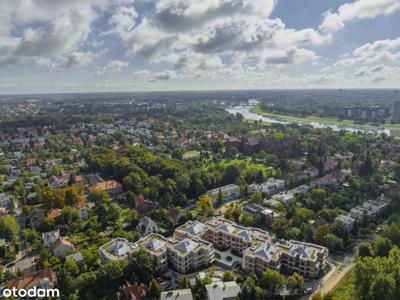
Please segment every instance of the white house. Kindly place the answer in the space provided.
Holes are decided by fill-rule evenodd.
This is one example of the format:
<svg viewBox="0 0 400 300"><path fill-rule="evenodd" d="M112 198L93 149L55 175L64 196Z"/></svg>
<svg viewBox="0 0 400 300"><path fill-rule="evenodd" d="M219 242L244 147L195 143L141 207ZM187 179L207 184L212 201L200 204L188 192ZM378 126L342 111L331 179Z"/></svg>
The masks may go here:
<svg viewBox="0 0 400 300"><path fill-rule="evenodd" d="M341 222L344 226L347 232L350 232L353 228L356 221L355 219L350 216L346 215L340 215L335 218L335 221L337 221Z"/></svg>
<svg viewBox="0 0 400 300"><path fill-rule="evenodd" d="M207 295L207 299L210 300L233 300L237 299L237 297L241 290L238 284L234 281L229 281L231 282L217 282L206 285Z"/></svg>
<svg viewBox="0 0 400 300"><path fill-rule="evenodd" d="M42 237L45 245L50 246L52 246L59 238L60 240L60 234L59 229L48 232L42 233Z"/></svg>

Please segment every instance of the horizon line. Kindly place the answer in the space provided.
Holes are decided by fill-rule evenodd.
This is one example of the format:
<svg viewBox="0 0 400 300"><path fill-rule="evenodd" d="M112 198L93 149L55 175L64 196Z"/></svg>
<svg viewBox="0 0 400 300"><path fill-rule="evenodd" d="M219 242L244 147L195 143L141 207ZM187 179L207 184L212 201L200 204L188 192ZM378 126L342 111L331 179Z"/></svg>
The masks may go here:
<svg viewBox="0 0 400 300"><path fill-rule="evenodd" d="M70 92L66 91L54 92L36 92L8 93L4 93L0 92L0 97L9 96L18 96L41 95L63 95L86 94L106 94L115 93L119 94L128 93L144 94L149 93L191 93L214 92L241 92L270 91L335 91L333 90L342 91L358 91L363 90L374 91L388 91L392 90L395 92L400 91L400 87L391 87L389 88L286 88L250 89L221 89L199 90L194 89L182 90L157 90L125 91L112 91L114 90L106 91L74 91Z"/></svg>

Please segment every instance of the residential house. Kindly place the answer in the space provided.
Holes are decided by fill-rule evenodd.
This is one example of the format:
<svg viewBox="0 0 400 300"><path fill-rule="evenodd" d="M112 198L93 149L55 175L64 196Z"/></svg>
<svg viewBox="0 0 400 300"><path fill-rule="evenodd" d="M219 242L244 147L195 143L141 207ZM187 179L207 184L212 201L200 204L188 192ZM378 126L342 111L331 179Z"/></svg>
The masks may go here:
<svg viewBox="0 0 400 300"><path fill-rule="evenodd" d="M326 173L332 171L336 168L338 164L337 160L330 158L326 160L323 166L323 172Z"/></svg>
<svg viewBox="0 0 400 300"><path fill-rule="evenodd" d="M135 207L136 211L140 214L142 214L146 213L150 211L155 207L155 203L153 201L146 199L141 195L135 198Z"/></svg>
<svg viewBox="0 0 400 300"><path fill-rule="evenodd" d="M62 214L62 210L58 208L50 210L47 214L47 217L50 219L54 219L58 217Z"/></svg>
<svg viewBox="0 0 400 300"><path fill-rule="evenodd" d="M293 137L278 138L272 137L267 137L261 134L255 134L240 138L234 137L229 137L225 142L225 148L227 153L231 152L232 148L236 148L240 152L247 155L250 155L254 153L257 153L263 150L271 154L280 155L284 155L290 157L298 157L302 154L303 150L298 137L293 136Z"/></svg>
<svg viewBox="0 0 400 300"><path fill-rule="evenodd" d="M341 222L343 225L346 231L349 232L353 230L356 221L355 219L348 215L340 215L335 218L336 223L337 222Z"/></svg>
<svg viewBox="0 0 400 300"><path fill-rule="evenodd" d="M34 209L29 215L31 228L37 228L41 226L42 222L43 219L45 215L45 211L42 209Z"/></svg>
<svg viewBox="0 0 400 300"><path fill-rule="evenodd" d="M75 203L74 206L78 211L81 219L89 219L89 208L87 204L85 203Z"/></svg>
<svg viewBox="0 0 400 300"><path fill-rule="evenodd" d="M269 178L266 182L259 184L252 184L248 186L248 192L252 194L258 191L262 193L267 196L270 196L275 194L283 190L285 186L285 181L283 180L273 178Z"/></svg>
<svg viewBox="0 0 400 300"><path fill-rule="evenodd" d="M219 195L222 194L222 199L225 203L226 202L236 199L240 197L240 187L234 184L231 184L224 186L207 191L206 193L213 201L217 200Z"/></svg>
<svg viewBox="0 0 400 300"><path fill-rule="evenodd" d="M49 247L54 244L57 240L61 238L60 234L59 229L51 231L42 233L42 237L45 245L49 246Z"/></svg>
<svg viewBox="0 0 400 300"><path fill-rule="evenodd" d="M144 217L140 219L138 224L136 228L137 228L138 231L142 233L143 237L144 236L148 235L152 233L157 233L158 229L158 227L156 223L149 217Z"/></svg>
<svg viewBox="0 0 400 300"><path fill-rule="evenodd" d="M351 217L355 219L359 222L363 220L366 218L366 220L370 221L374 220L384 212L390 203L390 199L388 199L382 194L381 196L376 199L368 201L351 209L350 214Z"/></svg>
<svg viewBox="0 0 400 300"><path fill-rule="evenodd" d="M57 257L62 257L73 251L74 251L75 248L74 248L73 244L66 239L58 238L52 245L53 255Z"/></svg>
<svg viewBox="0 0 400 300"><path fill-rule="evenodd" d="M206 285L207 297L208 300L236 300L241 290L240 286L234 281L230 281L228 282L215 282Z"/></svg>
<svg viewBox="0 0 400 300"><path fill-rule="evenodd" d="M140 284L134 283L136 284L131 284L130 282L126 281L126 282L119 290L117 294L117 300L143 300L147 299L148 292L148 288L144 284Z"/></svg>
<svg viewBox="0 0 400 300"><path fill-rule="evenodd" d="M161 295L160 300L193 300L191 289L180 289L182 290L177 290L162 292Z"/></svg>
<svg viewBox="0 0 400 300"><path fill-rule="evenodd" d="M308 165L305 169L297 171L296 174L296 179L297 181L301 181L306 180L311 178L316 177L319 175L319 170L315 167L311 165L309 167Z"/></svg>
<svg viewBox="0 0 400 300"><path fill-rule="evenodd" d="M10 209L12 206L14 197L10 194L4 193L0 193L0 207L7 208L5 209Z"/></svg>
<svg viewBox="0 0 400 300"><path fill-rule="evenodd" d="M281 214L275 211L254 203L247 203L247 204L243 206L242 211L243 211L253 216L258 216L261 221L260 225L264 227L268 227L271 226L274 221L277 217L281 215Z"/></svg>
<svg viewBox="0 0 400 300"><path fill-rule="evenodd" d="M65 257L66 260L70 259L75 261L78 265L82 265L84 264L84 260L82 254L79 252L71 254L70 254Z"/></svg>
<svg viewBox="0 0 400 300"><path fill-rule="evenodd" d="M119 195L122 191L122 185L118 182L114 180L110 180L108 181L100 182L90 186L89 189L90 192L97 190L104 191L110 194L110 196L115 196Z"/></svg>
<svg viewBox="0 0 400 300"><path fill-rule="evenodd" d="M57 283L57 273L50 268L46 268L33 273L26 274L20 277L14 278L6 282L6 288L12 290L13 288L18 289L25 289L25 290L36 287L37 288L54 288Z"/></svg>

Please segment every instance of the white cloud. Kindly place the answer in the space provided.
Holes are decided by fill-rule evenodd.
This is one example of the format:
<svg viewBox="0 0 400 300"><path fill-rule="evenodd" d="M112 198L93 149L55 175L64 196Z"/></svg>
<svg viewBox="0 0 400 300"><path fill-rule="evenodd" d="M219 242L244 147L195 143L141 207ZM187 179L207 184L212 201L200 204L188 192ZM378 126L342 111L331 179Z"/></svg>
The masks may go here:
<svg viewBox="0 0 400 300"><path fill-rule="evenodd" d="M351 53L346 54L339 60L333 65L336 67L343 67L359 65L363 65L388 64L400 64L400 38L389 40L391 39L383 40L379 40L372 43L368 43L361 46L357 48Z"/></svg>
<svg viewBox="0 0 400 300"><path fill-rule="evenodd" d="M121 71L129 66L129 62L127 62L119 60L111 60L104 66L96 68L94 75L99 76L103 76L108 75L114 73L121 72Z"/></svg>
<svg viewBox="0 0 400 300"><path fill-rule="evenodd" d="M112 32L121 38L128 48L128 53L142 58L153 63L170 62L177 69L196 69L204 70L214 66L221 67L225 65L221 61L230 57L243 63L250 61L257 63L264 64L268 56L265 55L266 49L271 49L271 53L282 55L289 48L287 63L296 63L317 58L312 51L304 48L311 45L318 45L326 42L326 38L313 29L309 28L301 30L286 28L285 24L279 19L271 19L270 15L276 4L276 0L206 0L202 1L192 0L161 0L156 2L153 10L148 11L139 19L133 10L128 13L117 10L109 21L113 26Z"/></svg>
<svg viewBox="0 0 400 300"><path fill-rule="evenodd" d="M136 19L138 18L138 14L134 7L129 7L121 6L117 7L114 13L109 20L109 24L111 27L113 32L119 36L124 41L128 41L130 32L133 30L136 23Z"/></svg>
<svg viewBox="0 0 400 300"><path fill-rule="evenodd" d="M334 63L324 68L322 71L331 74L339 74L345 79L352 82L377 83L385 81L394 82L400 80L400 38L396 39L379 40L372 43L365 44L355 49L351 52L343 55Z"/></svg>
<svg viewBox="0 0 400 300"><path fill-rule="evenodd" d="M205 0L201 1L195 0L161 0L157 1L154 19L155 24L172 32L186 32L203 26L211 23L216 20L227 18L232 18L244 15L257 15L265 18L269 16L275 5L275 0Z"/></svg>
<svg viewBox="0 0 400 300"><path fill-rule="evenodd" d="M10 65L18 63L34 62L40 65L55 66L62 65L59 61L67 61L65 66L79 65L82 63L87 63L89 59L89 55L87 50L85 55L79 49L88 39L92 31L92 23L97 19L99 11L103 10L112 5L122 3L122 0L114 0L110 1L102 0L87 0L83 1L77 0L64 1L42 0L31 1L21 0L2 0L0 12L0 18L2 21L0 32L0 53L1 51L0 65ZM15 30L17 28L22 28L21 34L14 34L20 30Z"/></svg>
<svg viewBox="0 0 400 300"><path fill-rule="evenodd" d="M315 60L317 58L316 54L312 51L305 49L301 49L293 47L294 48L289 48L284 50L280 50L275 52L269 53L266 54L265 62L268 64L287 65L287 64L302 63L302 62Z"/></svg>
<svg viewBox="0 0 400 300"><path fill-rule="evenodd" d="M326 12L324 16L324 20L320 27L320 29L323 33L330 34L342 29L345 25L348 22L356 20L369 19L374 18L378 16L386 16L400 10L400 0L357 0L351 3L347 3L339 7L338 11L335 14L331 11Z"/></svg>
<svg viewBox="0 0 400 300"><path fill-rule="evenodd" d="M324 13L322 24L317 28L290 28L281 19L271 16L278 0L77 0L62 1L50 0L0 0L0 67L8 66L6 73L13 65L26 64L28 69L33 63L50 69L89 66L97 77L88 79L112 84L112 77L98 77L122 71L130 65L142 68L133 75L145 85L167 87L174 84L196 88L209 83L217 87L246 84L251 87L265 87L270 84L274 87L287 83L302 87L306 84L326 84L334 82L344 84L351 81L376 82L390 77L395 78L400 62L400 39L382 40L366 44L336 59L321 56L330 52L327 45L332 41L335 33L345 27L349 22L390 15L400 10L400 0L352 0L333 11ZM97 58L106 54L108 47L114 60L105 60L104 65L99 65Z"/></svg>
<svg viewBox="0 0 400 300"><path fill-rule="evenodd" d="M150 83L160 82L164 81L168 81L177 77L177 73L173 70L157 71L151 71L147 69L142 69L133 73L135 80L141 80Z"/></svg>

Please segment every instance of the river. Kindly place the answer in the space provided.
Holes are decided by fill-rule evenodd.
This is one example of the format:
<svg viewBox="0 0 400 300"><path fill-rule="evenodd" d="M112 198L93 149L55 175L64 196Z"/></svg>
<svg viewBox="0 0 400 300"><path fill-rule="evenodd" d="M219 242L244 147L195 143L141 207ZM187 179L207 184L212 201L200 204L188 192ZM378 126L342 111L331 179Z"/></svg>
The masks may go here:
<svg viewBox="0 0 400 300"><path fill-rule="evenodd" d="M332 124L316 122L311 122L303 121L305 122L293 121L286 121L280 120L276 118L267 117L256 114L250 111L253 106L237 106L231 107L226 108L226 111L232 114L240 113L244 118L252 120L261 120L265 122L274 123L285 124L294 123L302 125L310 125L315 128L330 128L335 131L339 131L343 130L353 132L359 132L379 134L384 133L388 135L396 135L394 131L389 129L381 128L376 128L366 129L362 127L353 126Z"/></svg>

